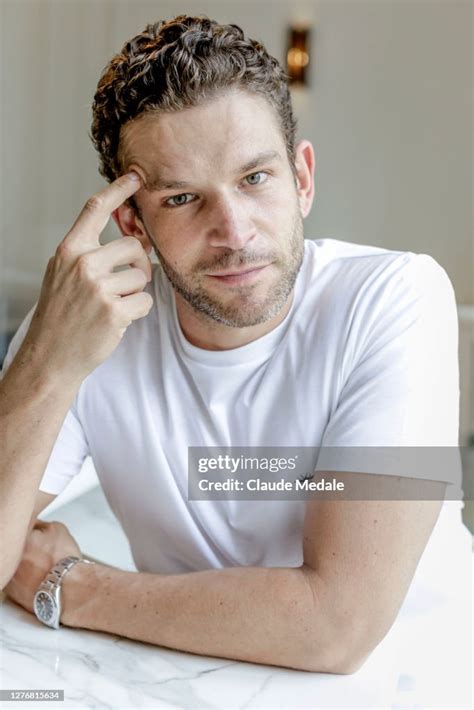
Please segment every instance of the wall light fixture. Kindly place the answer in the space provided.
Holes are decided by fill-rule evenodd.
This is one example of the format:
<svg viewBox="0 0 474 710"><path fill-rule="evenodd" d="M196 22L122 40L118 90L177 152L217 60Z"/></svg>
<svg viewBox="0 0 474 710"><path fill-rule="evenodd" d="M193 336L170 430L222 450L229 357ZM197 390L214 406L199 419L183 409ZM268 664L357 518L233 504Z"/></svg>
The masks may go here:
<svg viewBox="0 0 474 710"><path fill-rule="evenodd" d="M291 84L308 85L308 73L310 61L309 46L310 31L309 27L290 27L288 35L287 70Z"/></svg>

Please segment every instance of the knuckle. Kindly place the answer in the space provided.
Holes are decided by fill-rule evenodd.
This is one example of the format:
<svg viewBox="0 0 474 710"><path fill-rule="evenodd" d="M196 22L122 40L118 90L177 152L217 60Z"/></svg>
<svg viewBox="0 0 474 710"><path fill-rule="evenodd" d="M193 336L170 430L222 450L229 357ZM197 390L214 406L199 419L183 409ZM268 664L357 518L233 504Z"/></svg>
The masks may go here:
<svg viewBox="0 0 474 710"><path fill-rule="evenodd" d="M56 254L60 259L65 260L69 259L72 256L72 252L70 247L67 242L61 242L58 246L56 250ZM54 256L53 259L54 261Z"/></svg>
<svg viewBox="0 0 474 710"><path fill-rule="evenodd" d="M121 300L115 303L116 307L111 315L113 322L114 326L118 329L125 329L131 324L132 320L130 316L129 310L126 304L123 299L119 299Z"/></svg>
<svg viewBox="0 0 474 710"><path fill-rule="evenodd" d="M127 244L135 245L140 242L139 241L137 238L131 235L126 235L122 237L122 240Z"/></svg>
<svg viewBox="0 0 474 710"><path fill-rule="evenodd" d="M77 258L76 265L79 275L84 276L89 276L91 269L91 258L89 253L83 253Z"/></svg>
<svg viewBox="0 0 474 710"><path fill-rule="evenodd" d="M143 288L147 285L148 282L147 277L143 271L144 270L138 269L136 271L136 277L140 287Z"/></svg>
<svg viewBox="0 0 474 710"><path fill-rule="evenodd" d="M103 312L105 320L109 326L115 327L120 319L120 315L117 311L117 307L116 302L104 301L103 306Z"/></svg>
<svg viewBox="0 0 474 710"><path fill-rule="evenodd" d="M126 237L126 238L130 247L130 248L134 254L141 255L143 251L144 251L140 241L137 237L131 236Z"/></svg>
<svg viewBox="0 0 474 710"><path fill-rule="evenodd" d="M133 319L126 315L121 313L120 318L115 319L113 324L119 333L124 333L131 324Z"/></svg>
<svg viewBox="0 0 474 710"><path fill-rule="evenodd" d="M100 279L96 279L90 282L90 288L93 295L97 298L101 300L108 305L109 305L107 298L107 291L104 283Z"/></svg>
<svg viewBox="0 0 474 710"><path fill-rule="evenodd" d="M144 306L147 310L147 312L149 312L153 305L153 300L152 296L148 293L143 293L144 301Z"/></svg>
<svg viewBox="0 0 474 710"><path fill-rule="evenodd" d="M101 210L103 206L103 199L97 195L93 195L86 200L85 207L85 211L95 213Z"/></svg>

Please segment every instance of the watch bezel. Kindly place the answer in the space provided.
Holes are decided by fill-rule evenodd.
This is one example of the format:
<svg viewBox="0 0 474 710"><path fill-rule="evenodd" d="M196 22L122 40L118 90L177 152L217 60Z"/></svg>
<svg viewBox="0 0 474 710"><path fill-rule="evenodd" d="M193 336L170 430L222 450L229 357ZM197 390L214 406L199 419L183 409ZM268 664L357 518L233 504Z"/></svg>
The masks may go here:
<svg viewBox="0 0 474 710"><path fill-rule="evenodd" d="M59 629L60 610L61 611L60 607L59 588L53 589L53 590L40 586L40 587L35 594L33 602L33 607L36 617L44 624L52 628ZM54 613L50 620L47 620L42 617L38 605L38 598L40 594L46 594L50 599L54 609Z"/></svg>

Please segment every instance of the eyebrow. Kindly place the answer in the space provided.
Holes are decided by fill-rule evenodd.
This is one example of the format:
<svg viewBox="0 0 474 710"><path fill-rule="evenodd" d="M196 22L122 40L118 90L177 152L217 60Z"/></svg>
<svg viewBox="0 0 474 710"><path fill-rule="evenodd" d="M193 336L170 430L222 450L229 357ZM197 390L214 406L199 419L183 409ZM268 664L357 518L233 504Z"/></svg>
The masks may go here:
<svg viewBox="0 0 474 710"><path fill-rule="evenodd" d="M151 191L159 191L173 189L178 189L190 187L191 183L179 180L170 180L163 178L160 175L156 174L151 176L146 182L145 189ZM240 167L240 168L237 172L240 174L251 170L265 163L277 160L281 160L281 156L279 152L274 150L262 152Z"/></svg>

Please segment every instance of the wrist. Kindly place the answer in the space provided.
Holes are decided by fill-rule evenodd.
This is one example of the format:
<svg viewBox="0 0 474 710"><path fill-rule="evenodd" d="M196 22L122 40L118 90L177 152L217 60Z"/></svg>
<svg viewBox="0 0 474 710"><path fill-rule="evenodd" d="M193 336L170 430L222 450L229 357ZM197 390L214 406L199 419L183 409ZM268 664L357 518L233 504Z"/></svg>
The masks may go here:
<svg viewBox="0 0 474 710"><path fill-rule="evenodd" d="M59 399L69 402L73 400L86 375L67 371L64 367L60 367L48 353L41 348L38 344L25 339L2 380L2 385L6 390L11 389L16 401L25 399L17 395L23 392L29 399L33 398L42 400Z"/></svg>
<svg viewBox="0 0 474 710"><path fill-rule="evenodd" d="M66 574L62 582L61 597L61 606L62 608L60 622L63 626L91 628L91 607L97 593L100 574L100 570L104 568L98 564L84 564L79 562Z"/></svg>

